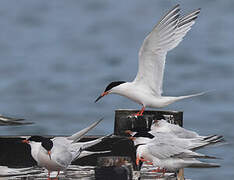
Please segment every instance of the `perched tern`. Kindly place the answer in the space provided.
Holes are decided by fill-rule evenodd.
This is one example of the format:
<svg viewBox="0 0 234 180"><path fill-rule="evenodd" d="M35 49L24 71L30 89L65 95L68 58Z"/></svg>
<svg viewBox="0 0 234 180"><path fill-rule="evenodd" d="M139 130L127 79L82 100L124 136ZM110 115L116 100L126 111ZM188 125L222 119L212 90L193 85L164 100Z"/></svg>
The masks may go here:
<svg viewBox="0 0 234 180"><path fill-rule="evenodd" d="M202 162L196 159L197 158L203 158L203 156L200 156L203 154L197 154L197 153L190 150L184 149L179 147L175 145L171 145L166 143L148 143L143 145L138 145L136 154L137 158L136 163L139 164L139 161L149 161L153 163L153 165L167 170L176 171L182 168L213 168L220 167L220 165L219 164ZM204 158L206 158L205 154Z"/></svg>
<svg viewBox="0 0 234 180"><path fill-rule="evenodd" d="M162 96L162 90L164 69L166 56L167 52L171 50L177 46L181 42L183 38L190 29L195 22L195 20L200 12L200 8L187 15L182 17L180 15L180 9L179 5L177 5L163 17L144 40L139 52L138 72L135 78L132 82L119 81L111 82L106 88L102 94L97 98L95 102L96 102L103 97L108 94L114 93L128 98L133 101L141 105L142 105L142 109L135 115L140 117L143 113L146 107L157 108L161 108L166 106L179 100L187 98L204 94L205 93L201 93L177 97L167 96Z"/></svg>
<svg viewBox="0 0 234 180"><path fill-rule="evenodd" d="M152 143L150 144L166 143L171 145L175 145L181 148L186 149L192 150L196 150L209 145L221 142L223 141L223 136L219 136L213 135L215 136L210 136L210 138L202 138L204 139L198 138L188 138L190 139L184 138L179 138L169 133L155 133L151 134L150 132L138 132L134 134L135 135L129 138L132 140L133 140L135 146L140 145L138 144L143 144ZM206 158L214 158L210 156Z"/></svg>
<svg viewBox="0 0 234 180"><path fill-rule="evenodd" d="M177 137L182 138L194 138L205 139L209 139L213 137L214 139L218 136L217 135L203 136L199 135L197 132L185 129L185 128L179 126L179 125L168 123L166 120L162 119L160 120L156 120L151 126L149 133L153 134L156 133L168 133L172 134Z"/></svg>
<svg viewBox="0 0 234 180"><path fill-rule="evenodd" d="M168 123L161 120L152 125L155 127L148 131L133 132L129 130L125 132L131 135L130 139L133 140L134 144L136 148L136 164L138 165L140 161L146 161L158 167L163 168L163 176L166 169L175 171L181 168L189 167L200 168L219 167L219 164L205 163L197 160L197 158L208 159L218 159L217 157L205 155L200 153L194 152L196 150L212 144L215 144L224 141L222 136L213 135L209 136L201 136L194 132L195 136L191 137L186 134L187 130L183 128L174 128L178 131L171 131L166 128ZM154 126L161 121L165 124L164 129L159 130ZM155 172L160 172L158 168ZM174 127L176 125L168 127ZM181 130L184 133L180 133ZM187 131L190 133L193 131ZM179 133L180 137L177 136Z"/></svg>
<svg viewBox="0 0 234 180"><path fill-rule="evenodd" d="M50 172L53 171L58 171L56 178L58 177L59 173L61 170L65 170L71 163L71 162L75 160L81 155L82 151L100 142L101 142L104 137L95 140L84 142L76 142L78 141L90 130L96 126L102 119L92 124L88 127L78 132L71 136L67 137L56 137L52 139L47 138L40 136L32 136L25 140L23 140L24 143L28 143L31 147L31 154L35 161L37 161L38 166L43 167L45 167L48 171L48 177L50 177ZM85 153L82 157L86 156L88 152L85 152Z"/></svg>

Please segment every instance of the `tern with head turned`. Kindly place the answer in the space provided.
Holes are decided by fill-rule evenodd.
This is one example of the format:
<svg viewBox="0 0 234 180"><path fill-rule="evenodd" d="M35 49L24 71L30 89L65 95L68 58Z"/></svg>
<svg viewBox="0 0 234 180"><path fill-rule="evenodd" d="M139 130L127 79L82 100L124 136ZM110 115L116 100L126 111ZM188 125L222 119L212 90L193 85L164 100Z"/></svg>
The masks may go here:
<svg viewBox="0 0 234 180"><path fill-rule="evenodd" d="M103 93L97 98L95 102L108 94L114 93L128 98L133 101L141 105L142 105L142 109L135 116L142 116L144 111L146 107L157 108L161 108L180 100L187 98L197 96L205 93L201 93L176 97L172 96L162 96L162 90L165 61L167 52L171 50L177 46L181 42L183 38L190 29L195 22L195 20L200 12L200 9L195 10L189 14L182 17L180 15L180 8L177 4L173 9L168 12L159 22L148 35L145 39L140 49L139 53L138 72L136 77L132 82L118 81L112 82L108 85Z"/></svg>
<svg viewBox="0 0 234 180"><path fill-rule="evenodd" d="M184 149L195 150L211 145L223 142L224 141L223 136L214 135L208 136L204 136L204 139L201 135L199 138L183 138L175 136L173 133L167 132L148 132L144 131L142 132L132 132L133 136L130 136L129 139L133 140L135 146L143 144L152 143L165 143L165 142L171 145L175 145L179 147Z"/></svg>
<svg viewBox="0 0 234 180"><path fill-rule="evenodd" d="M57 179L59 174L61 170L65 170L71 163L73 161L79 158L83 151L88 148L96 144L101 142L105 136L101 138L90 141L84 142L78 142L84 135L98 124L102 119L96 122L95 122L88 127L68 137L55 137L52 139L40 136L32 136L24 140L23 139L23 143L26 143L30 145L31 149L31 154L34 159L40 167L45 167L48 171L48 179L50 179L50 172L52 171L56 171L58 172L56 178ZM82 157L86 156L90 154L92 154L95 152L89 152L85 151ZM106 152L108 151L104 151L104 153Z"/></svg>
<svg viewBox="0 0 234 180"><path fill-rule="evenodd" d="M126 130L125 133L130 135L132 137L146 137L151 139L155 137L153 136L164 136L169 138L177 138L189 140L197 140L211 142L209 141L215 142L216 140L220 140L224 137L223 136L217 135L207 135L209 136L199 135L197 132L189 130L179 126L180 125L170 123L163 119L159 120L154 120L154 121L151 126L149 131L142 131L134 132L130 130Z"/></svg>

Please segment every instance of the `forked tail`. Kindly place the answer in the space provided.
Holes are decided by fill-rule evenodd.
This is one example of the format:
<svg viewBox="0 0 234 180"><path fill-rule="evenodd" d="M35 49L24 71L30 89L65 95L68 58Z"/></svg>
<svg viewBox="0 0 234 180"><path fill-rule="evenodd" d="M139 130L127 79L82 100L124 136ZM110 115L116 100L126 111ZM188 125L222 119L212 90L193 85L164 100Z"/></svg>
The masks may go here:
<svg viewBox="0 0 234 180"><path fill-rule="evenodd" d="M208 92L211 92L209 91L205 91L207 92L203 92L195 94L182 96L176 96L178 97L174 96L163 96L163 97L165 100L162 106L160 107L164 107L177 101L188 98L202 95Z"/></svg>
<svg viewBox="0 0 234 180"><path fill-rule="evenodd" d="M195 94L182 96L176 97L178 101L179 100L180 100L192 97L203 95L207 93L208 91L204 92L198 93ZM210 91L209 90L209 92L210 92Z"/></svg>
<svg viewBox="0 0 234 180"><path fill-rule="evenodd" d="M216 168L220 167L220 165L215 163L209 163L203 162L196 160L190 163L188 163L186 167L191 168Z"/></svg>

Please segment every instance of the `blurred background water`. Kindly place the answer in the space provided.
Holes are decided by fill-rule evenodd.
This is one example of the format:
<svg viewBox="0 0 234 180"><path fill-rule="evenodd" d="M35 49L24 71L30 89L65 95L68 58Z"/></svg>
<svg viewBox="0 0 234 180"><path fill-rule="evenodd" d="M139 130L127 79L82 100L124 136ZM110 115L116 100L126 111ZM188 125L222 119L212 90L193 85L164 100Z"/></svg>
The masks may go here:
<svg viewBox="0 0 234 180"><path fill-rule="evenodd" d="M189 99L171 105L163 109L184 111L184 126L203 134L223 134L229 144L227 145L201 151L224 158L219 161L223 168L203 170L186 170L186 176L192 179L233 179L234 175L233 167L234 151L233 139L234 115L233 109L234 95L233 91L234 87L234 43L233 39L234 25L232 21L234 17L234 1L230 0L222 1L214 0L178 1L162 0L134 0L104 1L106 0L66 1L45 0L37 1L24 0L18 1L14 0L10 1L0 1L0 113L4 115L20 117L36 123L35 125L19 127L0 127L0 135L21 135L32 134L69 135L85 127L98 118L105 117L104 121L90 133L102 135L113 132L114 110L120 108L141 108L136 104L118 95L108 96L97 104L93 103L96 98L110 81L121 80L130 81L135 77L137 70L137 55L144 38L163 15L176 4L181 4L182 13L187 13L198 8L203 8L196 23L179 46L168 54L164 80L164 95L182 95L209 90L214 90L206 95Z"/></svg>

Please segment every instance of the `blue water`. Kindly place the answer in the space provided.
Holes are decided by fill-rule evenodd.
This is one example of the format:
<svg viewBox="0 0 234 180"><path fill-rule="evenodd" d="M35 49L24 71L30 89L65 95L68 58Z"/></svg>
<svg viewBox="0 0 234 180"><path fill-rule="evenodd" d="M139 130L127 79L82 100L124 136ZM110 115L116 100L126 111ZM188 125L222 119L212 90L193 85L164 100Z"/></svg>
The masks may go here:
<svg viewBox="0 0 234 180"><path fill-rule="evenodd" d="M143 39L162 16L177 3L181 3L182 13L187 13L201 6L202 10L196 23L179 46L168 54L164 82L164 95L181 95L210 90L214 90L206 95L185 100L171 105L163 109L170 110L179 110L184 111L184 126L203 134L222 134L230 144L201 151L224 158L218 161L223 167L218 169L198 170L186 170L186 176L194 180L217 179L225 178L225 180L233 179L234 175L234 147L233 143L234 133L234 114L233 109L234 95L233 91L234 87L234 47L233 34L234 28L233 19L234 1L230 0L222 1L214 0L178 1L162 0L134 0L104 1L106 0L66 1L45 0L37 1L24 0L18 1L6 1L0 1L0 113L4 115L19 117L35 122L35 125L20 127L1 127L0 135L51 134L69 135L85 127L100 117L105 117L104 121L90 133L95 134L107 134L113 132L114 110L120 108L140 108L138 105L122 97L115 95L104 98L97 104L93 102L110 81L121 80L132 81L137 71L137 55Z"/></svg>

